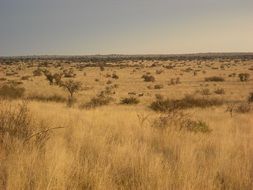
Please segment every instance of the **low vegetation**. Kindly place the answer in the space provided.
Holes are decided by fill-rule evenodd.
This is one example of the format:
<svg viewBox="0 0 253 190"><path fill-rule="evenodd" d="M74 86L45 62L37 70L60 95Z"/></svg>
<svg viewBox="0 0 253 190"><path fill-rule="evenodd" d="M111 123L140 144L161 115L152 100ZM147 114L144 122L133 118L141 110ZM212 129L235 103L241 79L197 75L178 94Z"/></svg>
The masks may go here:
<svg viewBox="0 0 253 190"><path fill-rule="evenodd" d="M178 100L174 99L157 99L153 102L151 103L150 108L154 110L154 111L158 111L165 112L170 111L176 109L181 109L192 108L197 107L204 108L212 106L219 106L223 104L223 101L219 99L213 98L199 98L195 97L192 95L188 95L181 99Z"/></svg>

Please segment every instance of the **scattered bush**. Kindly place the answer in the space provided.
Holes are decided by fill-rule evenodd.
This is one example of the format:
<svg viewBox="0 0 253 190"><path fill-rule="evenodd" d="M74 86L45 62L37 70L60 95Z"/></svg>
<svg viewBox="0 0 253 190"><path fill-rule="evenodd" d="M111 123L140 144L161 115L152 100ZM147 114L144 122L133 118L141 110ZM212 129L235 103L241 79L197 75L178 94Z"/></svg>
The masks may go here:
<svg viewBox="0 0 253 190"><path fill-rule="evenodd" d="M1 87L0 90L0 97L6 98L15 99L23 97L25 90L24 88L18 87L11 85L5 85Z"/></svg>
<svg viewBox="0 0 253 190"><path fill-rule="evenodd" d="M222 82L226 80L222 77L217 76L213 76L211 77L206 77L205 80L207 82Z"/></svg>
<svg viewBox="0 0 253 190"><path fill-rule="evenodd" d="M133 105L134 104L138 104L139 102L139 100L137 98L133 97L126 97L128 98L124 98L121 100L121 104L129 104Z"/></svg>

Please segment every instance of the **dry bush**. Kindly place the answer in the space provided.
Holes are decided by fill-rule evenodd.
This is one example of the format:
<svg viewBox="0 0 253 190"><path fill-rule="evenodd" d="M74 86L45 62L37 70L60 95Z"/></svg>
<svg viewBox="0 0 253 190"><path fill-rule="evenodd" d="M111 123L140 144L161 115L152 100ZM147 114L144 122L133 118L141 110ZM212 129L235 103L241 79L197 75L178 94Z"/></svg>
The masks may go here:
<svg viewBox="0 0 253 190"><path fill-rule="evenodd" d="M44 71L40 68L38 68L33 71L33 76L42 76L43 72Z"/></svg>
<svg viewBox="0 0 253 190"><path fill-rule="evenodd" d="M200 90L201 95L211 95L211 93L210 89L206 88Z"/></svg>
<svg viewBox="0 0 253 190"><path fill-rule="evenodd" d="M225 94L225 90L222 88L218 88L213 92L216 94L222 95Z"/></svg>
<svg viewBox="0 0 253 190"><path fill-rule="evenodd" d="M153 124L152 125L153 127L163 129L170 129L182 131L187 131L197 133L199 132L203 133L207 133L212 131L211 130L207 123L201 120L194 121L188 114L186 114L176 108L172 110L171 110L164 115L161 116L154 120Z"/></svg>
<svg viewBox="0 0 253 190"><path fill-rule="evenodd" d="M156 84L155 86L154 84L154 89L162 89L164 86L161 84Z"/></svg>
<svg viewBox="0 0 253 190"><path fill-rule="evenodd" d="M4 138L9 137L12 139L16 138L19 139L25 140L27 138L32 134L32 130L30 125L31 123L31 118L27 104L27 102L24 102L20 104L14 106L8 102L4 101L0 101L0 143L2 142L3 143Z"/></svg>
<svg viewBox="0 0 253 190"><path fill-rule="evenodd" d="M113 73L112 76L113 79L119 79L119 76L115 73Z"/></svg>
<svg viewBox="0 0 253 190"><path fill-rule="evenodd" d="M238 104L235 110L237 113L247 113L251 111L252 109L252 105L251 107L250 103L246 102L242 102L244 103L240 103L239 106Z"/></svg>
<svg viewBox="0 0 253 190"><path fill-rule="evenodd" d="M239 74L238 75L238 76L241 82L244 82L249 80L250 76L250 74L246 73L241 73Z"/></svg>
<svg viewBox="0 0 253 190"><path fill-rule="evenodd" d="M135 97L125 97L127 98L122 98L120 103L122 104L126 104L131 105L138 104L140 102L139 99L138 99Z"/></svg>
<svg viewBox="0 0 253 190"><path fill-rule="evenodd" d="M25 89L21 87L19 87L12 85L3 85L0 89L0 97L6 98L15 99L23 97L24 93L25 93Z"/></svg>
<svg viewBox="0 0 253 190"><path fill-rule="evenodd" d="M147 74L143 75L142 78L143 78L145 82L155 82L155 77L151 75Z"/></svg>
<svg viewBox="0 0 253 190"><path fill-rule="evenodd" d="M150 108L154 110L154 111L158 111L165 112L176 109L184 109L197 107L204 108L212 106L218 106L223 104L223 101L219 99L213 98L198 98L191 95L187 95L182 99L178 100L166 99L158 99L151 103Z"/></svg>
<svg viewBox="0 0 253 190"><path fill-rule="evenodd" d="M113 99L111 96L111 95L115 93L111 90L115 87L111 86L113 87L106 87L105 90L101 91L96 97L91 98L91 100L90 101L86 103L81 105L80 108L82 109L87 108L85 109L90 109L99 107L107 105L114 100Z"/></svg>
<svg viewBox="0 0 253 190"><path fill-rule="evenodd" d="M223 82L226 80L222 77L217 76L214 76L210 77L206 77L205 80L207 82Z"/></svg>
<svg viewBox="0 0 253 190"><path fill-rule="evenodd" d="M67 99L59 95L51 95L47 96L41 95L31 95L33 96L28 96L27 99L32 100L46 102L66 102L67 100Z"/></svg>
<svg viewBox="0 0 253 190"><path fill-rule="evenodd" d="M248 97L248 102L251 103L253 102L253 92L251 92Z"/></svg>

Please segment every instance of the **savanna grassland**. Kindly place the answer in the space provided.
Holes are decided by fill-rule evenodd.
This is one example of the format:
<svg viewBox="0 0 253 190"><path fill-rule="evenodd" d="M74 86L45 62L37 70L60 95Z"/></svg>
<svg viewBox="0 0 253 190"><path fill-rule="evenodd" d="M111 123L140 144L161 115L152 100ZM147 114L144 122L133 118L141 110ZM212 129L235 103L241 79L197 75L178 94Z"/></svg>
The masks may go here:
<svg viewBox="0 0 253 190"><path fill-rule="evenodd" d="M0 189L16 190L21 189L121 189L224 190L253 190L253 182L253 55L197 55L189 56L153 56L64 57L36 57L0 58Z"/></svg>

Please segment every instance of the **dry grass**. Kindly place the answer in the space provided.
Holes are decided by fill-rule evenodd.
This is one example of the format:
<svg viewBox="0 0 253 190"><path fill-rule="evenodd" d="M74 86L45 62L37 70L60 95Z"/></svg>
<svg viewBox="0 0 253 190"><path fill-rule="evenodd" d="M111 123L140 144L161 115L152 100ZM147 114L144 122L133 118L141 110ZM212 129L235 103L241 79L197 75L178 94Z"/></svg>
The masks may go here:
<svg viewBox="0 0 253 190"><path fill-rule="evenodd" d="M118 65L113 63L109 66L94 65L90 62L85 65L71 64L66 61L43 61L23 63L21 60L14 65L0 65L0 77L6 80L0 80L0 87L10 83L18 83L15 87L25 89L24 93L18 97L24 99L34 97L32 101L26 102L19 100L0 100L0 190L34 189L134 189L233 190L253 190L253 123L252 110L239 112L235 110L243 102L252 107L252 79L242 82L236 77L228 77L232 73L252 73L252 60L237 62L228 59L222 62L216 61L151 61L123 61ZM52 73L65 73L74 80L82 82L82 88L75 94L76 104L69 109L64 101L68 96L68 92L56 85L50 85L44 75L32 72L39 68L41 70L47 69ZM159 106L164 106L164 101L168 101L169 112L179 107L182 115L153 112L149 107L156 95ZM138 104L128 106L120 104L123 96L128 98L130 94L133 99L140 100ZM226 107L221 100L237 105L231 107L233 114L225 113ZM213 77L224 78L224 82L206 82L204 78ZM155 83L148 83L141 77L142 75L155 76ZM147 88L147 85L161 84L164 88ZM199 93L202 89L211 89L207 96ZM30 78L19 83L20 76L30 76ZM11 94L4 90L7 97ZM62 82L69 80L63 77ZM174 83L177 78L181 81ZM185 94L195 95L190 97ZM172 79L174 85L170 85ZM107 84L109 78L111 82Z"/></svg>
<svg viewBox="0 0 253 190"><path fill-rule="evenodd" d="M221 109L212 110L212 116L209 116L209 110L195 117L204 117L213 132L207 134L169 129L162 130L151 126L152 116L143 121L138 115L147 116L150 112L137 111L131 108L127 109L123 106L105 107L99 110L88 110L68 109L60 104L31 102L29 105L32 118L37 120L30 123L35 132L39 125L45 128L63 127L65 128L49 132L50 136L43 146L38 146L31 140L24 144L22 139L12 140L7 136L1 139L1 166L0 181L1 189L195 189L252 189L253 185L252 179L253 161L253 144L252 117L245 115L239 115L235 118L231 118L227 115L220 115ZM12 148L6 152L2 145L12 143ZM6 102L14 106L15 102Z"/></svg>

